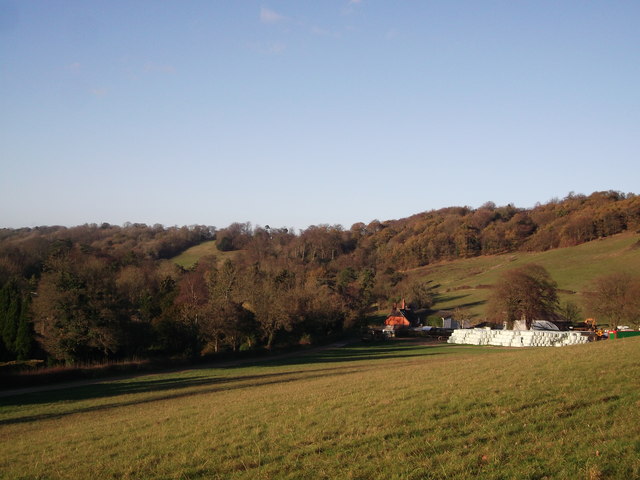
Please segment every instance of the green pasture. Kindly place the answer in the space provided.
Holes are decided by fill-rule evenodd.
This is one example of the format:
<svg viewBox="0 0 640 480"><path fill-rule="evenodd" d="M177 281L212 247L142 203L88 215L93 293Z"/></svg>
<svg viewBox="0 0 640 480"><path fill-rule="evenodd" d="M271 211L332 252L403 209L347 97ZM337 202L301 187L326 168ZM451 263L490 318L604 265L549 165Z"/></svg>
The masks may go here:
<svg viewBox="0 0 640 480"><path fill-rule="evenodd" d="M560 348L517 349L445 345L424 345L402 340L378 344L356 345L259 363L203 368L110 381L74 388L0 398L0 477L10 479L464 479L597 479L640 478L640 397L637 380L640 374L640 339L627 339Z"/></svg>
<svg viewBox="0 0 640 480"><path fill-rule="evenodd" d="M486 303L491 291L487 286L493 285L503 272L530 263L537 263L546 268L561 290L559 295L562 302L570 300L578 304L581 302L581 292L588 288L591 281L599 276L622 271L633 273L640 272L640 235L632 233L622 234L572 247L556 249L544 252L518 252L501 255L485 256L440 263L419 268L409 272L410 277L433 281L439 294L434 309L453 309L457 307L463 307L480 319L484 316Z"/></svg>
<svg viewBox="0 0 640 480"><path fill-rule="evenodd" d="M215 240L211 240L189 248L177 256L171 259L172 262L186 268L191 268L201 257L211 255L217 256L220 261L228 258L233 258L237 252L222 252L217 249Z"/></svg>

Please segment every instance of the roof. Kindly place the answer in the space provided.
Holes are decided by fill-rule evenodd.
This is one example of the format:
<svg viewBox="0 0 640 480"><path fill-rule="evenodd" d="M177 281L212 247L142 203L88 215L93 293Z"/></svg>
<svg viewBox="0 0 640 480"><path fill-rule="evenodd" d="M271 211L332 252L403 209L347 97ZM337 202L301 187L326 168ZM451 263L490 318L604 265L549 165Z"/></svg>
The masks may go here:
<svg viewBox="0 0 640 480"><path fill-rule="evenodd" d="M414 312L409 309L394 309L385 321L385 325L399 325L414 326L418 325L419 321L418 316Z"/></svg>

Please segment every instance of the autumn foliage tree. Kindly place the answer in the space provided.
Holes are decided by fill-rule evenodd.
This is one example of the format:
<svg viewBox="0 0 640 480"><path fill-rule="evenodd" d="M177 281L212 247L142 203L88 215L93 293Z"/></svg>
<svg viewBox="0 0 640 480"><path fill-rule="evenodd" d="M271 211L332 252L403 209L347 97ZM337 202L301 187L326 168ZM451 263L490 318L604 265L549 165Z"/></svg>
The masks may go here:
<svg viewBox="0 0 640 480"><path fill-rule="evenodd" d="M226 345L236 351L245 340L251 338L254 329L253 314L245 308L239 290L240 279L237 267L231 260L226 260L221 266L211 265L205 275L205 279L208 296L201 321L198 327L201 335L205 341L215 352L219 351L222 345Z"/></svg>
<svg viewBox="0 0 640 480"><path fill-rule="evenodd" d="M199 225L168 227L130 222L118 227L107 223L65 227L56 226L0 230L0 358L7 361L37 354L55 362L99 361L134 356L196 355L230 349L271 347L331 335L358 324L375 304L381 305L404 298L417 307L429 308L435 298L432 286L420 284L407 270L445 260L525 250L536 251L572 245L640 228L640 196L605 190L588 195L574 194L526 209L487 202L479 208L456 206L422 212L403 219L356 223L348 230L339 225L313 225L297 233L288 228L254 227L248 223L234 223L223 229ZM506 274L495 287L491 305L495 319L510 321L551 315L556 307L555 285L545 272L532 267ZM592 287L584 302L592 314L613 323L634 323L635 281L625 280L625 293L614 294L609 281ZM202 257L194 268L182 268L168 260L194 245L214 239L220 251L234 250L232 264ZM574 318L576 308L566 308L559 313Z"/></svg>
<svg viewBox="0 0 640 480"><path fill-rule="evenodd" d="M599 321L606 321L612 329L622 324L640 326L640 277L629 273L618 272L599 277L593 281L584 296L585 310Z"/></svg>
<svg viewBox="0 0 640 480"><path fill-rule="evenodd" d="M293 324L290 293L295 289L295 277L293 273L285 270L275 273L263 271L256 268L249 275L245 284L245 293L251 310L254 314L267 349L272 349L278 330L292 330Z"/></svg>
<svg viewBox="0 0 640 480"><path fill-rule="evenodd" d="M549 318L554 315L558 307L557 284L552 279L544 267L534 264L530 264L503 273L496 283L489 300L489 311L494 320L505 321L511 326L515 320L525 320L527 328L531 328L532 320Z"/></svg>
<svg viewBox="0 0 640 480"><path fill-rule="evenodd" d="M114 271L107 260L93 257L73 247L52 256L48 261L46 269L42 276L33 306L35 329L42 347L52 358L69 363L107 358L115 354L126 345L126 340L123 336L126 319L126 311L123 299L117 292Z"/></svg>

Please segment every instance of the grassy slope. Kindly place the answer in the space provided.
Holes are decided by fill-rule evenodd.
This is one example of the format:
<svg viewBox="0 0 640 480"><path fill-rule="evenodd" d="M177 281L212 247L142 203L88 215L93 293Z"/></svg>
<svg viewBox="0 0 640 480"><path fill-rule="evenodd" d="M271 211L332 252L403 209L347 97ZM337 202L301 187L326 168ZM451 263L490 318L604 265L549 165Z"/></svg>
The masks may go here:
<svg viewBox="0 0 640 480"><path fill-rule="evenodd" d="M202 257L208 255L215 255L221 262L228 258L233 258L237 252L222 252L216 248L215 240L211 241L207 241L186 250L179 255L171 259L171 261L185 268L190 268Z"/></svg>
<svg viewBox="0 0 640 480"><path fill-rule="evenodd" d="M440 297L434 309L452 309L458 306L466 307L478 318L483 317L485 306L490 290L485 288L475 288L479 285L492 285L503 271L530 263L537 263L543 265L558 283L560 289L578 292L578 294L560 294L562 301L571 300L580 305L580 292L596 277L614 271L625 271L636 272L640 271L640 249L636 245L640 240L640 235L633 233L626 233L577 246L533 253L520 252L502 255L486 256L440 263L408 271L409 276L431 281L439 286ZM222 261L227 258L233 258L238 252L220 252L215 245L215 241L209 241L190 248L178 256L174 257L171 261L186 268L193 266L198 259L206 255L215 255ZM384 309L383 314L389 313Z"/></svg>
<svg viewBox="0 0 640 480"><path fill-rule="evenodd" d="M412 270L409 274L413 277L429 280L440 285L438 289L441 294L435 309L452 309L458 306L463 306L479 317L483 317L485 305L490 289L475 287L494 284L501 272L530 263L536 263L545 267L557 283L560 289L578 292L577 294L560 294L562 301L571 300L580 305L580 292L584 290L594 278L615 271L623 271L636 272L640 271L640 249L636 245L640 238L638 234L627 233L573 247L531 253L519 252L505 255L487 256L441 263Z"/></svg>
<svg viewBox="0 0 640 480"><path fill-rule="evenodd" d="M572 347L516 350L463 346L420 346L401 342L336 349L297 359L232 368L202 369L116 381L68 390L0 399L0 475L4 478L113 478L326 479L343 478L382 479L477 478L566 478L577 479L640 478L640 395L636 385L640 372L640 339L626 339Z"/></svg>

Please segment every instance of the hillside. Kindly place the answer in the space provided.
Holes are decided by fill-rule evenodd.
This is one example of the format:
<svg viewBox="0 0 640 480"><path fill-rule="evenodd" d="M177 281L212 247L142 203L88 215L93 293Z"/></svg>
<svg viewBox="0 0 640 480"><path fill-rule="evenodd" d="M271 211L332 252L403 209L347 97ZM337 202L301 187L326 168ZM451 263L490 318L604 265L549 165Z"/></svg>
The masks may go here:
<svg viewBox="0 0 640 480"><path fill-rule="evenodd" d="M552 277L558 284L561 302L570 301L580 304L581 294L596 277L614 272L640 272L640 234L627 232L574 246L554 249L542 252L516 252L499 255L489 255L443 262L412 269L405 272L410 280L416 280L438 286L436 300L431 310L452 310L458 307L466 308L475 319L483 319L487 299L491 291L490 287L504 271L530 263L540 264L548 270ZM237 256L240 251L221 252L216 248L215 241L208 241L188 249L170 261L187 268L193 266L199 258L209 255L215 255L219 261ZM386 313L386 306L381 309L381 313Z"/></svg>
<svg viewBox="0 0 640 480"><path fill-rule="evenodd" d="M635 275L638 270L637 232L640 227L640 197L632 193L605 191L584 195L572 195L527 209L485 203L480 208L452 207L427 211L403 219L354 224L347 230L339 225L313 225L297 233L284 229L236 222L221 230L210 226L168 227L131 223L120 226L91 224L75 227L43 227L0 230L0 361L39 359L52 363L94 362L176 355L197 356L243 350L258 350L320 342L359 327L376 307L383 314L404 297L415 308L428 308L435 318L439 309L467 308L477 321L485 317L485 302L499 273L532 261L545 267L561 288L562 299L582 308L582 294L594 277L627 269ZM635 325L640 307L633 299L640 279L630 281L624 312L614 314ZM611 307L605 305L596 316L607 317Z"/></svg>
<svg viewBox="0 0 640 480"><path fill-rule="evenodd" d="M233 259L237 255L238 251L223 252L218 249L216 245L216 241L210 240L189 248L178 255L170 259L170 261L184 268L191 268L197 263L200 258L207 256L217 256L219 263L227 259Z"/></svg>
<svg viewBox="0 0 640 480"><path fill-rule="evenodd" d="M558 285L561 301L581 302L581 294L596 277L613 272L640 272L640 235L636 233L625 233L571 247L560 248L543 252L516 252L507 254L486 256L440 263L410 270L408 274L413 278L431 282L437 285L438 297L433 309L453 309L457 307L467 308L477 318L482 318L485 312L486 302L491 291L488 287L494 284L500 274L507 270L531 263L539 264L546 268Z"/></svg>
<svg viewBox="0 0 640 480"><path fill-rule="evenodd" d="M0 438L4 438L0 469L6 478L91 479L123 478L256 479L465 479L544 478L599 479L640 478L640 463L637 426L640 422L640 400L636 380L640 374L640 339L626 339L571 347L509 350L500 348L418 344L399 341L378 345L354 346L259 364L220 368L204 368L118 380L64 390L0 398Z"/></svg>

